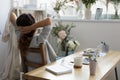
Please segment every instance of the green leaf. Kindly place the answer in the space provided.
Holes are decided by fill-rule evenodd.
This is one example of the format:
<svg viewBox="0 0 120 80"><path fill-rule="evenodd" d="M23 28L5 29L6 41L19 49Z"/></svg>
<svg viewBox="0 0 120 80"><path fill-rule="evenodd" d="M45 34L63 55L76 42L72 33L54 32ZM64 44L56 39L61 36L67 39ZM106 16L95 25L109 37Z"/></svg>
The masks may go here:
<svg viewBox="0 0 120 80"><path fill-rule="evenodd" d="M82 3L86 5L85 6L86 8L90 8L92 4L93 4L98 0L82 0Z"/></svg>

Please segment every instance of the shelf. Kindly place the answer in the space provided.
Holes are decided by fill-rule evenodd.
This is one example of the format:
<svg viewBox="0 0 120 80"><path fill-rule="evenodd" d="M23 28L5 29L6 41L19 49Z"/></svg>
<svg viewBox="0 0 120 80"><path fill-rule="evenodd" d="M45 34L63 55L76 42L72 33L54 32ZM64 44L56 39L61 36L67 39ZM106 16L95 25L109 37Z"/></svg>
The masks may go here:
<svg viewBox="0 0 120 80"><path fill-rule="evenodd" d="M110 14L106 16L105 14L100 17L102 18L98 19L95 19L95 15L93 14L91 19L84 19L84 15L81 19L79 16L62 16L59 18L52 18L53 21L66 21L70 22L68 21L75 22L120 22L120 19L114 19L110 18L114 15ZM107 18L106 19L106 17L107 17Z"/></svg>

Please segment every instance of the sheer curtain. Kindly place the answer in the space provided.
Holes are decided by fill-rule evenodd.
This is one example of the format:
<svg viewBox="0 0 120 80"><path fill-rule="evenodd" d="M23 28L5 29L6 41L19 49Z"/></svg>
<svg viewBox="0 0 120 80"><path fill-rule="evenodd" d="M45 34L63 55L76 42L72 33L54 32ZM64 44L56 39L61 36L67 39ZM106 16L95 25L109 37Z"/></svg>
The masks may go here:
<svg viewBox="0 0 120 80"><path fill-rule="evenodd" d="M12 49L12 46L9 45L9 41L11 40L6 41L8 42L4 42L2 41L2 37L6 24L7 26L7 20L9 20L8 14L9 14L11 6L11 1L13 0L1 0L0 10L2 10L0 13L0 32L1 30L0 39L0 80L15 80L13 79L9 79L13 76L10 75L16 76L16 75L11 73L13 69L12 70L13 66L12 68L13 65L11 65L11 61L14 62L11 60L18 58L13 56L9 57L10 53L9 54L8 50ZM10 32L13 33L13 31ZM14 50L13 53L14 55ZM9 36L11 36L10 34ZM16 59L15 61L17 61ZM9 72L10 70L10 74ZM13 59L10 59L11 58ZM8 62L10 63L7 63Z"/></svg>
<svg viewBox="0 0 120 80"><path fill-rule="evenodd" d="M11 3L10 0L3 0L1 1L0 10L2 10L0 13L0 34L1 32L0 37L0 74L1 72L1 71L5 58L7 54L6 51L7 47L7 43L2 42L1 37L2 34L5 27L5 26L7 19L10 8L11 5L9 4ZM6 5L7 5L7 6L6 7Z"/></svg>

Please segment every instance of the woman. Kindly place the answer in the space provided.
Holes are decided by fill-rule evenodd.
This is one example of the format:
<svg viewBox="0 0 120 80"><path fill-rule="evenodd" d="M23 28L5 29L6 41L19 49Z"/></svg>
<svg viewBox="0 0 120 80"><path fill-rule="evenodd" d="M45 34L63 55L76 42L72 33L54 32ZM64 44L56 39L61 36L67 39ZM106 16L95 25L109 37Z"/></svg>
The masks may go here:
<svg viewBox="0 0 120 80"><path fill-rule="evenodd" d="M26 52L28 48L28 47L33 48L39 48L39 44L42 43L46 44L45 45L46 51L47 63L51 63L50 62L55 60L56 56L55 53L50 45L47 41L47 39L50 33L51 29L51 23L48 17L47 19L43 20L42 23L43 27L42 25L43 28L41 33L37 36L33 36L35 31L36 30L29 31L26 33L21 33L20 35L19 44L20 50L25 52L26 54ZM24 27L31 27L29 26L34 25L33 27L35 30L34 26L35 26L34 22L35 24L35 21L31 14L24 14L20 15L17 19L16 23L19 28L19 26ZM39 56L40 56L40 55L32 53L29 53L29 55L27 55L27 59L30 61L31 61L35 62L40 63L41 60ZM38 21L37 25L39 23ZM46 25L48 26L43 26ZM47 21L49 22L46 22Z"/></svg>
<svg viewBox="0 0 120 80"><path fill-rule="evenodd" d="M22 32L20 35L19 44L20 49L22 49L22 51L28 50L27 49L28 47L33 48L38 48L40 43L44 43L46 45L45 49L46 47L46 51L47 63L51 63L49 62L57 60L56 59L56 55L53 49L49 43L48 43L47 39L50 33L51 29L51 20L48 18L36 23L35 22L35 21L32 15L30 14L23 14L18 17L16 22L17 26L22 28L26 27L30 27L32 30L32 31L30 30L26 32ZM37 57L39 56L36 56L31 53L32 54L28 55L28 59L33 60L34 58L34 61L39 63L40 59L39 61L39 57L38 59L38 61L36 57ZM34 35L35 29L39 27L43 27L42 31L38 36ZM22 45L26 45L26 48L22 46ZM25 40L28 38L29 38L29 40Z"/></svg>
<svg viewBox="0 0 120 80"><path fill-rule="evenodd" d="M0 74L0 80L14 80L19 79L20 66L19 51L18 47L17 42L18 39L16 38L15 31L18 32L19 32L16 25L16 20L17 18L15 14L11 11L9 15L10 15L9 19L10 18L7 22L7 24L3 33L2 38L3 41L9 43L8 53L9 53L8 57L6 58L6 62L5 60L3 67L4 66ZM50 25L51 23L50 19L48 18L46 19L33 24L30 26L29 25L30 29L28 30L26 32L21 30L23 28L20 28L20 31L21 31L20 34L28 33L32 30L29 30L31 29L34 30L39 27L44 26ZM54 51L52 52L53 49L51 47L51 53L53 54L54 58L53 60L55 60L56 55L55 55ZM23 27L27 27L29 26L25 26ZM46 37L45 39L47 39ZM46 43L47 45L47 42Z"/></svg>

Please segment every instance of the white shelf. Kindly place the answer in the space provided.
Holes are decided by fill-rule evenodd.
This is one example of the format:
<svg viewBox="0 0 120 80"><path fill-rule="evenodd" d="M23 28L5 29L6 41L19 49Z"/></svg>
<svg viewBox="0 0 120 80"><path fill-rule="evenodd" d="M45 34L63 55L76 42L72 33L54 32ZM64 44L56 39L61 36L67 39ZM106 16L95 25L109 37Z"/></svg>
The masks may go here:
<svg viewBox="0 0 120 80"><path fill-rule="evenodd" d="M108 18L104 18L105 14L104 16L103 14L101 19L95 19L95 15L93 14L91 19L87 19L81 18L77 16L62 16L59 18L52 18L53 21L65 21L70 22L68 21L75 22L120 22L120 19L110 19L111 16L114 16L110 14L109 13Z"/></svg>

